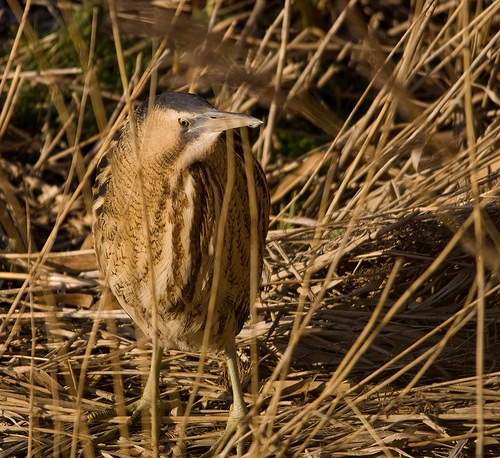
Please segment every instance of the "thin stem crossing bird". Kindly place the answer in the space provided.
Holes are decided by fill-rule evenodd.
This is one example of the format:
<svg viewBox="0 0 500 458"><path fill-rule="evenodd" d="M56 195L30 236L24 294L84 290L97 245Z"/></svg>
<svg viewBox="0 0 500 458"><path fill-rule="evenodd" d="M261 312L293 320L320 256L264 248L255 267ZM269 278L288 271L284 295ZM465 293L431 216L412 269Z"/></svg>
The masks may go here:
<svg viewBox="0 0 500 458"><path fill-rule="evenodd" d="M236 362L235 340L249 314L249 307L256 297L251 297L251 277L260 279L269 214L269 197L265 176L258 162L252 156L253 177L248 177L242 145L236 136L229 136L226 131L242 127L257 127L262 121L247 115L219 111L201 97L186 93L171 92L159 95L143 103L126 122L118 139L111 144L99 165L94 190L94 244L100 268L112 293L123 308L150 339L158 343L157 352L160 356L164 348L191 351L225 352L233 393L233 406L225 433L218 443L227 441L235 428L247 414ZM151 393L157 392L160 357L153 363L141 400L133 406L139 411L155 403Z"/></svg>

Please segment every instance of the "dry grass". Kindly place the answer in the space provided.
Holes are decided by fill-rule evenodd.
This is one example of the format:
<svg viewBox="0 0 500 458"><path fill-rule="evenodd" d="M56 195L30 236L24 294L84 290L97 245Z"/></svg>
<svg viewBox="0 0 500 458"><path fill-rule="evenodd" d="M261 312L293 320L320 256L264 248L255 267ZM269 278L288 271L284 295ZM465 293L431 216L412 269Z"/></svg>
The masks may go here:
<svg viewBox="0 0 500 458"><path fill-rule="evenodd" d="M0 49L1 82L0 141L0 456L166 456L178 454L183 441L188 456L200 456L221 432L230 407L222 359L212 355L198 375L198 356L173 351L165 354L160 395L173 406L162 418L160 447L152 448L149 419L128 431L122 418L89 425L84 414L138 397L149 363L152 349L120 308L101 297L90 233L90 190L95 163L133 105L153 93L166 90L194 91L211 99L220 108L245 111L266 120L256 139L254 151L265 166L272 191L273 214L267 248L265 280L253 317L238 338L252 426L248 456L309 457L351 456L432 457L500 456L500 374L498 366L500 319L499 267L500 251L499 158L500 2L415 2L410 10L403 1L344 2L212 2L202 11L198 2L111 1L107 4L30 2L8 1L0 12L6 37ZM189 415L182 412L195 384L198 395Z"/></svg>

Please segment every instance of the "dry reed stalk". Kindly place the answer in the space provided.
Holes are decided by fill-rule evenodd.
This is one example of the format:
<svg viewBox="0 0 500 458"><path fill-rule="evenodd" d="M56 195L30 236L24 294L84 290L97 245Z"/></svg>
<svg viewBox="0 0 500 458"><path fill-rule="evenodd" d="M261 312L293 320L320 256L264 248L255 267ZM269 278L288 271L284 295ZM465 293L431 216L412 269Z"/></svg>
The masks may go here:
<svg viewBox="0 0 500 458"><path fill-rule="evenodd" d="M64 33L38 33L33 4L11 1L3 11L19 19L1 56L0 169L0 357L0 456L119 456L167 454L181 436L191 457L203 453L217 435L212 424L226 421L229 407L220 357L175 353L164 354L161 394L167 400L177 388L183 405L197 386L190 413L163 416L159 444L151 444L151 422L127 431L118 417L122 439L112 438L113 424L86 425L85 413L116 403L119 407L139 392L151 355L150 348L116 304L98 300L100 290L89 238L88 189L95 165L135 104L157 90L174 89L216 94L220 106L258 113L268 121L255 142L255 152L266 164L275 206L266 259L266 281L250 322L238 338L253 423L248 456L499 456L498 421L500 377L496 370L499 325L498 254L500 250L498 192L498 80L500 3L492 2L470 10L467 3L418 2L411 11L402 2L390 8L383 2L348 2L332 14L313 2L277 5L216 2L205 23L193 20L194 4L181 1L175 9L142 2L110 2L110 12L70 2L60 4ZM40 113L35 125L23 125L19 116L30 102ZM118 66L120 87L105 80L110 58ZM316 141L290 158L285 146L312 139ZM59 56L65 45L75 59L67 65ZM115 50L103 60L101 45L106 40ZM78 14L88 14L89 31L82 30ZM108 34L97 25L105 20L111 26Z"/></svg>

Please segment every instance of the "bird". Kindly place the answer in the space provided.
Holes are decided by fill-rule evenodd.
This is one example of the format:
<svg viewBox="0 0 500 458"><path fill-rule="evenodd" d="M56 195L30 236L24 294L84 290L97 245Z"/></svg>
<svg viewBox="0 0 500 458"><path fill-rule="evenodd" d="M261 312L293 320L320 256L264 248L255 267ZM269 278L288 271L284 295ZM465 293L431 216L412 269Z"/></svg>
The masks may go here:
<svg viewBox="0 0 500 458"><path fill-rule="evenodd" d="M251 276L260 283L269 217L270 200L264 171L252 154L249 168L240 137L228 131L244 127L255 128L263 122L246 114L220 111L199 95L181 92L166 92L147 99L129 116L117 137L109 146L98 164L93 192L93 240L100 270L113 296L136 324L157 345L157 359L153 360L141 399L135 406L137 412L153 404L151 388L158 385L158 377L163 349L173 349L192 352L225 353L233 396L233 404L225 432L211 448L207 456L230 437L246 416L247 410L238 373L235 338L248 318L250 306L256 298L252 297Z"/></svg>

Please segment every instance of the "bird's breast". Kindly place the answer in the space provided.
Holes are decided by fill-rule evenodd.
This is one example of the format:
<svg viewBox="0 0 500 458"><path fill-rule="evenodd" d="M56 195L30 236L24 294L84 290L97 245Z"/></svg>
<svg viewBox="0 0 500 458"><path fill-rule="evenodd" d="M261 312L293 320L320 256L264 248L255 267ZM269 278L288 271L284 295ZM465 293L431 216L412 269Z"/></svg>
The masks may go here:
<svg viewBox="0 0 500 458"><path fill-rule="evenodd" d="M115 189L121 189L121 194L113 197L107 196L106 202L111 201L113 205L104 204L96 215L96 221L94 226L96 250L111 290L125 310L146 334L152 335L151 322L153 313L158 316L158 334L177 343L182 342L181 335L203 328L212 285L214 246L223 190L213 179L209 171L197 170L192 173L187 171L175 177L160 179L153 183L150 174L148 183L137 179L135 184L124 189L110 177L110 182L107 186L108 192L113 193ZM164 346L172 346L166 341Z"/></svg>

